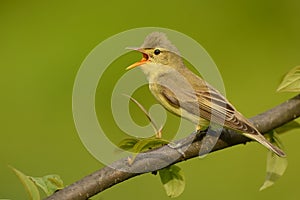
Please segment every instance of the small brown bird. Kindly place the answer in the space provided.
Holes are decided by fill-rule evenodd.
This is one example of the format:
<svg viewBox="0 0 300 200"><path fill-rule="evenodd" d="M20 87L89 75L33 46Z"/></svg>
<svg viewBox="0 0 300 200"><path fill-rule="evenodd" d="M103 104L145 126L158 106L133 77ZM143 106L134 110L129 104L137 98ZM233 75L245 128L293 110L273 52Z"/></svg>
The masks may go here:
<svg viewBox="0 0 300 200"><path fill-rule="evenodd" d="M223 95L202 79L187 68L184 63L176 47L169 41L164 33L157 32L153 32L146 37L143 45L139 48L135 49L143 54L142 60L135 63L125 69L131 69L140 66L147 77L150 90L154 96L166 109L175 114L183 117L189 120L199 127L207 127L210 122L217 125L222 126L241 132L243 135L260 143L279 156L284 157L285 153L280 149L269 142L255 127L252 123L239 112L234 107Z"/></svg>

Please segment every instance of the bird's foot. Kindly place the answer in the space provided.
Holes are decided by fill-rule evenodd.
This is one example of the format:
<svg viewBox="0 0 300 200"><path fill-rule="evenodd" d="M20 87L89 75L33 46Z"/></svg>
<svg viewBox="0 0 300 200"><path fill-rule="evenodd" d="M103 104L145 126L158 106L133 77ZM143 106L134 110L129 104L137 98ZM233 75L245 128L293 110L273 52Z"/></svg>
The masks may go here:
<svg viewBox="0 0 300 200"><path fill-rule="evenodd" d="M201 133L200 131L196 131L194 132L187 137L177 142L172 142L168 144L169 147L178 151L178 153L179 153L184 157L185 157L185 153L183 152L188 148L188 144L189 145L197 138L199 133Z"/></svg>

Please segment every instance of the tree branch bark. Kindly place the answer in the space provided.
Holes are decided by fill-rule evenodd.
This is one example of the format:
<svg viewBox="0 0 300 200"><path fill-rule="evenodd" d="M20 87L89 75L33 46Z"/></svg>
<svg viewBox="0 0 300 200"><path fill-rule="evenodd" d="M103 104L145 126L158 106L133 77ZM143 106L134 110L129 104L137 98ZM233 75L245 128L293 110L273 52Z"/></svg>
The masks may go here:
<svg viewBox="0 0 300 200"><path fill-rule="evenodd" d="M185 154L184 158L177 150L166 145L160 148L144 153L138 154L133 164L129 166L127 158L116 161L109 166L103 168L89 175L74 183L46 198L46 200L85 200L113 186L126 180L141 174L158 170L164 167L186 160L193 158L198 156L202 141L202 137L198 137L190 144L182 146L179 150L184 151ZM261 133L265 133L283 125L288 122L292 121L300 116L300 95L298 95L269 110L250 119ZM212 152L226 148L239 144L244 144L251 140L234 131L225 129L222 133L216 144L211 152ZM189 136L178 141L184 142Z"/></svg>

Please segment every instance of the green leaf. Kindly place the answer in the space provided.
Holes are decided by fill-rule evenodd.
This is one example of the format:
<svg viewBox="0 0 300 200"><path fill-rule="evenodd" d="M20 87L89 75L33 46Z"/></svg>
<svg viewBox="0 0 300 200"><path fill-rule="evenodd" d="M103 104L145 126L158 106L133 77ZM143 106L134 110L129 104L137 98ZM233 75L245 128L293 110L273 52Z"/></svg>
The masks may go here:
<svg viewBox="0 0 300 200"><path fill-rule="evenodd" d="M37 187L31 179L30 177L24 174L18 170L10 166L10 167L17 176L22 183L29 195L31 200L40 200L40 195Z"/></svg>
<svg viewBox="0 0 300 200"><path fill-rule="evenodd" d="M169 141L159 138L154 137L150 137L150 138L139 139L139 141L133 146L131 150L135 153L132 157L128 159L130 165L131 164L134 162L138 152L139 153L144 152L148 150L157 148L169 143Z"/></svg>
<svg viewBox="0 0 300 200"><path fill-rule="evenodd" d="M300 66L297 66L288 72L284 77L282 81L277 90L277 92L300 92Z"/></svg>
<svg viewBox="0 0 300 200"><path fill-rule="evenodd" d="M63 182L59 175L47 175L43 177L30 177L31 180L39 187L44 191L47 196L49 196L52 194L56 191L63 188L64 187Z"/></svg>
<svg viewBox="0 0 300 200"><path fill-rule="evenodd" d="M174 198L179 196L180 195L181 195L185 188L185 180L184 175L180 167L176 166L177 165L172 165L172 166L159 170L159 173L161 181L166 192L169 197Z"/></svg>
<svg viewBox="0 0 300 200"><path fill-rule="evenodd" d="M270 151L269 150L267 157L267 167L266 171L267 171L266 177L264 182L260 189L260 191L265 189L273 185L284 173L288 165L287 158L283 158L278 156L274 153ZM282 145L278 138L277 139L276 135L274 131L270 134L271 136L271 142L276 145L282 149Z"/></svg>
<svg viewBox="0 0 300 200"><path fill-rule="evenodd" d="M118 145L118 147L124 150L128 150L128 151L133 149L133 148L136 144L137 143L141 140L140 139L132 137L133 138L126 138L121 141Z"/></svg>
<svg viewBox="0 0 300 200"><path fill-rule="evenodd" d="M163 139L157 138L150 137L152 138L148 138L142 139L136 143L133 149L135 153L138 153L146 151L150 149L154 149L169 143L169 141Z"/></svg>

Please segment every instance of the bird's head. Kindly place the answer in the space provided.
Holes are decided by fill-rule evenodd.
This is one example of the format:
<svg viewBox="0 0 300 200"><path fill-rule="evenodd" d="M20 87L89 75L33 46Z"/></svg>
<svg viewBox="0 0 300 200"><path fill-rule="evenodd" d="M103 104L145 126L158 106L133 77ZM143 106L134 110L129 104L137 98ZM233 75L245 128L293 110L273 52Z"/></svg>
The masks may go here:
<svg viewBox="0 0 300 200"><path fill-rule="evenodd" d="M180 57L179 52L175 46L169 41L164 33L157 32L153 32L147 36L142 46L138 48L130 48L132 49L140 52L143 56L141 60L133 64L126 68L126 69L130 69L134 68L138 66L141 66L144 70L151 71L154 66L159 67L157 66L162 67L166 66L170 67L175 67L180 66L182 62L182 58Z"/></svg>

